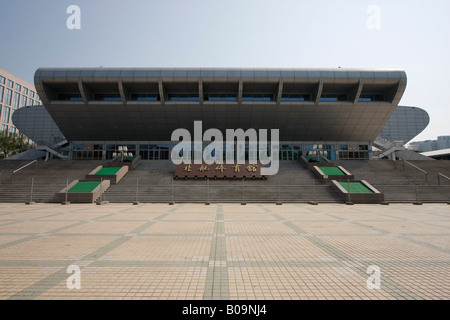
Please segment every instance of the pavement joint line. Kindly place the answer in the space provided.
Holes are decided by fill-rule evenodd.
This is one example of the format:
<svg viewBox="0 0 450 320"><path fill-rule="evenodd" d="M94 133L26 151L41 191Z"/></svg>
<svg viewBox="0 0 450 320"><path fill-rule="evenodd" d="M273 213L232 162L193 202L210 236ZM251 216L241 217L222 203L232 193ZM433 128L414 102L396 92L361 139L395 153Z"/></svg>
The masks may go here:
<svg viewBox="0 0 450 320"><path fill-rule="evenodd" d="M205 287L203 296L204 300L229 299L228 280L228 276L227 272L222 272L223 270L227 271L227 268L216 264L215 261L226 261L226 250L225 237L216 237L218 236L212 238L211 246L207 271ZM221 234L225 234L224 229L223 205L218 203L216 210L216 215L213 234L216 235Z"/></svg>
<svg viewBox="0 0 450 320"><path fill-rule="evenodd" d="M4 220L1 222L5 221L5 223L2 223L0 226L4 226L17 224L22 223L27 221L25 220L18 220L14 221Z"/></svg>
<svg viewBox="0 0 450 320"><path fill-rule="evenodd" d="M38 281L26 288L8 298L8 300L13 300L34 299L55 286L59 283L67 278L66 268L63 268L51 274L47 277Z"/></svg>
<svg viewBox="0 0 450 320"><path fill-rule="evenodd" d="M393 216L388 214L382 213L380 213L378 214L385 217L394 218L400 222L402 221L406 221L414 223L416 223L433 226L434 227L438 227L448 229L450 230L450 226L446 226L438 223L439 222L434 223L429 221L420 221L407 218L403 217ZM435 215L437 216L445 218L449 218L442 215ZM427 212L426 214L432 214Z"/></svg>
<svg viewBox="0 0 450 320"><path fill-rule="evenodd" d="M77 221L79 222L74 222L74 223L67 226L65 226L58 228L47 231L45 232L48 234L57 233L63 230L69 229L75 227L88 223L87 221Z"/></svg>
<svg viewBox="0 0 450 320"><path fill-rule="evenodd" d="M325 242L318 237L313 236L311 237L305 238L320 248L325 251L333 257L343 262L347 262L358 263L356 260L329 244ZM389 279L385 276L383 278L384 283L393 284L400 287L412 297L419 299L420 297L416 295L411 291L401 286L393 281ZM289 227L298 233L305 233L305 231L298 226L294 225L290 222L284 224ZM362 277L367 277L366 269L362 268L357 268L359 275L364 276ZM385 290L383 285L383 290L384 290L393 296L398 297L396 291Z"/></svg>
<svg viewBox="0 0 450 320"><path fill-rule="evenodd" d="M400 234L396 234L395 237L400 238L413 243L432 249L440 251L446 253L450 253L450 250L441 248L437 246L418 240L414 239L409 236L404 235ZM390 233L389 231L379 228L371 226L366 225L364 222L353 222L353 223L362 227L365 227L379 232L384 235L389 235Z"/></svg>
<svg viewBox="0 0 450 320"><path fill-rule="evenodd" d="M236 295L231 291L232 279L243 277L253 277L253 273L266 268L275 268L284 270L290 273L292 268L304 270L327 268L336 268L335 272L346 274L352 270L358 274L364 282L368 276L365 268L370 264L376 264L382 268L382 291L392 295L395 299L421 299L427 296L423 291L413 293L405 287L395 282L391 277L396 276L404 269L412 269L415 274L418 268L432 268L441 274L448 269L449 261L444 255L440 261L438 256L433 260L413 260L413 261L368 259L352 255L347 261L333 245L328 245L335 254L328 256L336 260L281 261L275 256L274 261L257 257L255 261L248 260L238 261L227 259L226 244L225 239L231 234L224 234L226 224L232 222L239 224L241 220L223 218L225 208L235 208L231 206L218 205L215 214L215 220L209 221L214 223L215 232L209 237L212 239L210 251L215 254L204 261L171 260L167 261L149 260L138 261L134 260L116 260L108 258L106 254L121 245L116 242L128 234L136 234L136 229L141 232L145 230L144 225L158 222L153 219L131 231L126 231L115 234L105 234L99 233L94 235L107 237L112 235L117 238L91 253L102 253L98 256L81 255L77 258L60 260L0 260L0 266L15 267L40 267L46 270L36 270L35 273L52 273L40 282L40 286L33 287L37 282L13 295L9 299L32 299L38 297L58 284L58 271L65 272L64 268L71 262L79 264L86 273L94 273L103 268L117 267L122 268L150 267L163 268L193 268L190 273L197 274L203 274L207 278L209 272L213 278L207 279L207 285L201 289L205 298L206 286L211 288L210 299L221 299ZM345 235L316 233L307 232L293 222L302 222L293 219L281 218L281 212L286 213L274 206L268 206L261 215L271 215L279 220L266 222L289 224L297 229L294 234L310 241L321 249L323 244L328 244L325 239L334 236L363 236L358 234L349 234ZM26 241L45 236L59 236L63 235L74 236L85 236L89 234L80 234L60 233L54 230L37 233L21 234L23 238L12 241ZM248 237L272 237L275 241L277 237L292 237L292 234L270 234L266 233L250 234L235 233L230 236L235 238ZM391 237L402 238L426 236L422 233L404 235L394 232L381 229L385 234L367 235L373 237ZM181 234L177 233L163 234L142 234L138 236L166 236L170 237L175 236L205 237L205 234ZM252 282L255 287L246 287L246 291L254 295L261 289L258 282ZM432 287L434 296L439 295L444 298L448 293L439 287ZM370 222L367 220L345 219L340 220L354 224ZM64 273L60 276L63 280L67 280L68 274ZM324 221L322 220L305 220L306 223ZM433 249L434 245L425 243L426 248ZM179 208L177 203L172 212L177 212ZM357 296L361 297L364 293L353 292ZM27 220L40 221L39 217ZM314 287L321 286L317 281ZM184 220L175 220L182 224ZM3 243L7 247L11 242ZM442 236L448 236L447 232L442 234ZM366 296L371 294L368 289ZM4 232L0 235L10 235ZM230 256L236 256L231 251ZM354 211L360 213L364 210ZM167 216L168 212L161 214ZM346 288L351 291L351 286ZM434 236L440 234L428 234ZM124 239L124 243L130 239ZM77 221L83 223L88 221ZM412 239L417 242L421 240ZM233 278L229 279L230 274Z"/></svg>
<svg viewBox="0 0 450 320"><path fill-rule="evenodd" d="M109 243L102 247L89 254L85 255L81 260L96 260L103 256L112 250L115 249L127 241L133 238L132 236L124 236L124 235L115 239Z"/></svg>
<svg viewBox="0 0 450 320"><path fill-rule="evenodd" d="M0 249L6 248L7 247L16 245L22 243L39 238L41 237L41 236L37 234L32 234L34 235L27 236L20 239L14 240L0 245ZM16 235L18 234L13 234Z"/></svg>
<svg viewBox="0 0 450 320"><path fill-rule="evenodd" d="M166 267L176 267L174 266L190 267L199 266L204 267L208 267L211 260L204 261L166 260L153 260L149 261L143 260L103 260L100 258L96 260L86 260L90 266L101 267L116 267L120 266L131 267L149 267L153 266ZM245 267L249 268L264 267L274 267L287 266L299 268L307 268L338 267L349 266L337 260L331 261L314 261L310 260L300 261L292 261L288 260L282 261L238 261L226 260L226 268ZM448 267L448 261L385 261L381 261L370 260L370 263L381 266L384 268L405 268L412 267L423 268L430 267L443 268ZM73 263L66 259L64 260L0 260L0 266L28 266L51 267L63 267ZM360 261L356 259L356 264L366 264L366 261ZM79 259L71 259L77 262L84 261Z"/></svg>
<svg viewBox="0 0 450 320"><path fill-rule="evenodd" d="M149 221L145 223L131 231L129 233L139 234L140 235L142 231L146 230L148 228L154 224L158 222L156 221Z"/></svg>
<svg viewBox="0 0 450 320"><path fill-rule="evenodd" d="M0 260L0 266L27 266L32 267L36 266L43 267L66 267L70 264L68 264L68 260Z"/></svg>
<svg viewBox="0 0 450 320"><path fill-rule="evenodd" d="M414 239L409 236L404 235L400 234L393 234L389 231L379 228L365 224L366 221L352 221L353 224L366 228L376 231L383 235L391 235L419 245L424 246L428 248L437 250L446 253L450 253L450 250L444 249L434 245L415 239ZM416 222L416 221L409 219L403 219L412 222ZM346 221L349 221L349 219L342 218ZM330 214L329 214L331 216L335 216Z"/></svg>
<svg viewBox="0 0 450 320"><path fill-rule="evenodd" d="M428 214L441 217L446 218L448 218L448 216L447 216L433 212L426 212L426 214ZM408 213L410 212L410 210L400 207L395 207L396 210ZM391 216L387 214L385 214L388 216Z"/></svg>
<svg viewBox="0 0 450 320"><path fill-rule="evenodd" d="M104 218L113 216L117 214L118 213L108 213L110 214L106 214L98 217L92 218L89 220L95 221L99 221L99 220Z"/></svg>
<svg viewBox="0 0 450 320"><path fill-rule="evenodd" d="M415 239L411 238L410 236L400 235L398 237L403 239L421 246L427 247L427 248L436 250L440 251L444 253L450 254L450 249L445 249L435 245L431 244Z"/></svg>

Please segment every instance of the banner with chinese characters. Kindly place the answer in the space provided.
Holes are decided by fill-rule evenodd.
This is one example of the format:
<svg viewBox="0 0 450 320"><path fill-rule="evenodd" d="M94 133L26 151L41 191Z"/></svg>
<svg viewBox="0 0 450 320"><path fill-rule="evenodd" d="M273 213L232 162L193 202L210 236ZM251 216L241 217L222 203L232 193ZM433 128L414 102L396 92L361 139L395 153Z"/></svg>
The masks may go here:
<svg viewBox="0 0 450 320"><path fill-rule="evenodd" d="M183 164L177 165L174 175L174 179L178 180L179 179L266 179L266 177L261 175L261 169L263 165L259 163L255 164L246 163L240 164L235 163L231 164L214 164L210 165L204 163L200 164Z"/></svg>

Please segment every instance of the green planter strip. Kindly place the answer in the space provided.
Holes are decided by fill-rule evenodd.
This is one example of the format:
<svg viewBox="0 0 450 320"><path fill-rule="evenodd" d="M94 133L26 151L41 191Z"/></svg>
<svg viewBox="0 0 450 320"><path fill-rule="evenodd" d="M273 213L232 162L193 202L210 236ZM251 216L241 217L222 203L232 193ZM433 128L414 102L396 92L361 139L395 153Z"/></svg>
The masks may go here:
<svg viewBox="0 0 450 320"><path fill-rule="evenodd" d="M95 173L95 175L114 175L122 168L120 167L104 167Z"/></svg>
<svg viewBox="0 0 450 320"><path fill-rule="evenodd" d="M345 174L340 168L336 167L319 167L320 170L326 175L345 175Z"/></svg>
<svg viewBox="0 0 450 320"><path fill-rule="evenodd" d="M99 181L81 181L76 184L70 189L69 188L68 193L89 193L93 191L101 182Z"/></svg>
<svg viewBox="0 0 450 320"><path fill-rule="evenodd" d="M346 190L351 193L373 193L373 191L368 188L363 184L360 182L339 182L342 187ZM348 186L350 186L350 191L348 190Z"/></svg>

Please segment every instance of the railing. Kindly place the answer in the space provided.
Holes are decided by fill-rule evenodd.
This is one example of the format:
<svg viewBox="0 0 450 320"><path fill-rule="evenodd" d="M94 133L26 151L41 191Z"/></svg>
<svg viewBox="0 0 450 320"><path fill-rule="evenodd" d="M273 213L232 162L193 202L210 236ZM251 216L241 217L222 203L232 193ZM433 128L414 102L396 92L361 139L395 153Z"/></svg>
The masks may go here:
<svg viewBox="0 0 450 320"><path fill-rule="evenodd" d="M13 175L14 174L34 163L36 163L36 171L37 169L37 160L34 160L29 163L13 171Z"/></svg>
<svg viewBox="0 0 450 320"><path fill-rule="evenodd" d="M402 160L403 164L403 170L405 170L405 163L411 166L416 169L425 174L425 180L427 184L428 182L428 173L424 170L413 164L405 160Z"/></svg>
<svg viewBox="0 0 450 320"><path fill-rule="evenodd" d="M342 201L329 186L324 184L282 185L273 184L269 185L254 183L248 185L247 181L242 180L234 184L212 184L210 180L198 181L198 184L180 184L173 182L169 185L159 185L144 183L140 180L133 185L129 185L126 192L123 187L114 191L114 186L110 187L105 194L110 202L159 202L174 203L178 202L191 203L211 203L215 202L234 203L246 203L250 202L257 203L272 203L287 202L296 203L309 202L334 203Z"/></svg>
<svg viewBox="0 0 450 320"><path fill-rule="evenodd" d="M61 141L55 144L53 144L43 141L38 141L38 143L37 148L42 147L46 147L51 149L57 153L65 157L67 157L69 153L67 149L57 144L59 144L65 141Z"/></svg>
<svg viewBox="0 0 450 320"><path fill-rule="evenodd" d="M409 184L372 184L377 190L384 194L385 200L386 202L395 203L419 202L428 203L445 203L450 201L450 185L428 185L413 183Z"/></svg>
<svg viewBox="0 0 450 320"><path fill-rule="evenodd" d="M441 185L440 177L442 177L448 180L450 180L450 178L446 176L441 173L439 173L437 174L438 180L438 184Z"/></svg>
<svg viewBox="0 0 450 320"><path fill-rule="evenodd" d="M343 201L333 189L327 184L314 182L291 185L285 183L279 184L274 181L270 183L259 181L236 181L236 183L225 183L221 181L206 180L193 183L189 181L174 181L161 184L153 184L140 179L126 183L125 188L123 184L113 185L102 195L101 201L107 200L111 203L206 203L273 203L342 203ZM29 177L11 185L1 184L2 190L0 194L0 201L9 202L53 202L54 195L68 185L75 177L53 179L49 181L47 177ZM442 203L450 201L450 184L434 185L417 184L412 181L389 181L393 184L372 184L377 190L384 194L386 202L395 203L419 202L428 203Z"/></svg>

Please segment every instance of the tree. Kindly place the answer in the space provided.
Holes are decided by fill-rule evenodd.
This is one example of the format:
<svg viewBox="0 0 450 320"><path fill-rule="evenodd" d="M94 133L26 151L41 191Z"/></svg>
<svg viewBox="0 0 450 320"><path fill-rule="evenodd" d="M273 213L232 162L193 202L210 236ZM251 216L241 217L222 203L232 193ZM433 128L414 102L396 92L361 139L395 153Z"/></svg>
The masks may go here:
<svg viewBox="0 0 450 320"><path fill-rule="evenodd" d="M25 143L25 136L21 133L17 134L13 134L3 130L0 134L0 159L6 158L12 155L28 150L31 146L27 143Z"/></svg>

